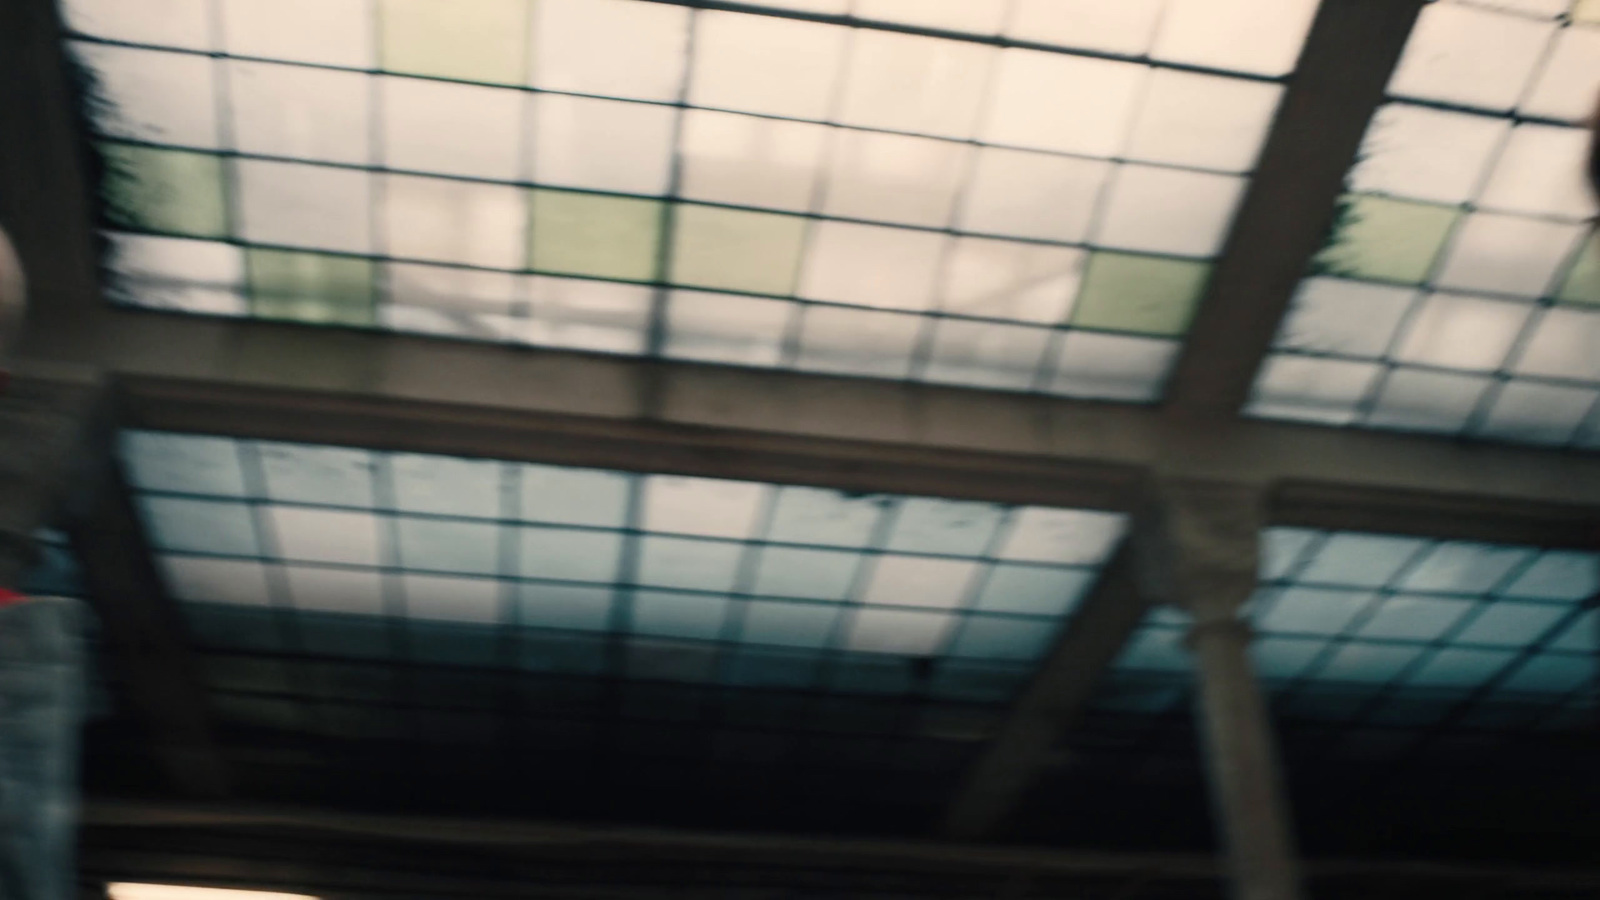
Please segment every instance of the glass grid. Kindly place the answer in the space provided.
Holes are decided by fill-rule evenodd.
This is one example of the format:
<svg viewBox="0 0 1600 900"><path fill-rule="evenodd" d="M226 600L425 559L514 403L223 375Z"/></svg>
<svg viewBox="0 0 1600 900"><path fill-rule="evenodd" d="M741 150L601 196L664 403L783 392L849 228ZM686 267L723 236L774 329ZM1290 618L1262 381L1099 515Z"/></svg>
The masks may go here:
<svg viewBox="0 0 1600 900"><path fill-rule="evenodd" d="M1377 734L1390 753L1413 751L1445 733L1529 733L1581 728L1592 722L1597 702L1596 660L1600 650L1600 621L1591 599L1600 593L1600 553L1436 540L1375 534L1271 528L1263 536L1260 589L1250 603L1255 667L1280 717L1293 728L1327 728L1330 734L1365 740ZM1099 710L1135 718L1178 714L1189 696L1184 617L1170 610L1157 610L1148 618L1119 659L1096 704Z"/></svg>
<svg viewBox="0 0 1600 900"><path fill-rule="evenodd" d="M1328 244L1311 264L1258 377L1246 413L1255 416L1591 449L1600 444L1600 253L1589 222L1598 209L1584 178L1588 118L1600 87L1600 22L1591 3L1488 4L1439 0L1424 9L1349 175Z"/></svg>
<svg viewBox="0 0 1600 900"><path fill-rule="evenodd" d="M130 431L121 447L159 565L203 648L301 658L324 656L654 682L896 696L907 692L951 702L1002 703L1025 681L1123 533L1121 514L874 495L852 496L821 489Z"/></svg>
<svg viewBox="0 0 1600 900"><path fill-rule="evenodd" d="M1156 400L1258 153L1315 8L1314 0L1223 0L1198 20L1188 4L1038 3L919 4L882 0L737 13L634 0L483 0L468 11L436 0L172 0L167 17L132 16L118 0L63 0L72 50L94 77L88 111L106 164L103 186L113 300L143 307L383 329L489 341L1148 402Z"/></svg>

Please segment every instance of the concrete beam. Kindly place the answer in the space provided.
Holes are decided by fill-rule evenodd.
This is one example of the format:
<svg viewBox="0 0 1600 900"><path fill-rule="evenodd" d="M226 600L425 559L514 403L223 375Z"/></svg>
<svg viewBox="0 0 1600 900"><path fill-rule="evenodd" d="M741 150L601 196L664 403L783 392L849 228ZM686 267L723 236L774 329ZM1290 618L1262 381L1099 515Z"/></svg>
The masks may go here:
<svg viewBox="0 0 1600 900"><path fill-rule="evenodd" d="M1092 697L1103 675L1149 608L1133 577L1131 553L1124 547L1108 562L1097 583L1026 690L1013 705L1004 723L973 765L947 811L943 833L956 839L977 839L991 834L1002 822L1047 763L1055 744L1072 726Z"/></svg>

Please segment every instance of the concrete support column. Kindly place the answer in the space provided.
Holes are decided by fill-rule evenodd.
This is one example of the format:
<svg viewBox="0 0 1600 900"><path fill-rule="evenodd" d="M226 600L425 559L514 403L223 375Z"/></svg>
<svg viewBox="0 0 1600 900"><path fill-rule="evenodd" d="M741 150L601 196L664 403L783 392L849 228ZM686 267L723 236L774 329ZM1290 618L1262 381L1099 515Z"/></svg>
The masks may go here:
<svg viewBox="0 0 1600 900"><path fill-rule="evenodd" d="M1188 640L1197 675L1196 717L1207 765L1215 819L1228 859L1233 897L1243 900L1297 900L1303 896L1287 806L1266 706L1248 655L1250 630L1240 611L1255 589L1263 502L1258 488L1187 480L1162 482L1134 534L1143 586L1153 600L1180 606L1194 617Z"/></svg>

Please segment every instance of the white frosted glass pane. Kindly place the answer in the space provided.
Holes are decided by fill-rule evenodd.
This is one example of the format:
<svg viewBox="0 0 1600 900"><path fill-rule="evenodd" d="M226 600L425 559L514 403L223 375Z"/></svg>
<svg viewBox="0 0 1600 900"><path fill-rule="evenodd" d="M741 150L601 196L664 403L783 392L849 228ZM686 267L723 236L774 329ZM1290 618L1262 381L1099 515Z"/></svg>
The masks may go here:
<svg viewBox="0 0 1600 900"><path fill-rule="evenodd" d="M936 608L953 608L961 603L978 568L977 563L969 561L892 555L882 555L874 561L862 602L872 605L918 606Z"/></svg>
<svg viewBox="0 0 1600 900"><path fill-rule="evenodd" d="M766 491L766 485L746 482L653 474L645 480L643 526L645 530L741 539L751 538Z"/></svg>
<svg viewBox="0 0 1600 900"><path fill-rule="evenodd" d="M974 658L1016 660L1033 660L1043 655L1055 634L1057 623L1053 621L1006 619L983 616L970 616L960 629L949 651L952 656Z"/></svg>
<svg viewBox="0 0 1600 900"><path fill-rule="evenodd" d="M385 223L389 254L399 257L507 269L520 268L524 262L526 212L524 191L516 187L401 175L389 175L385 185Z"/></svg>
<svg viewBox="0 0 1600 900"><path fill-rule="evenodd" d="M1524 304L1449 294L1435 294L1426 299L1410 322L1407 333L1395 352L1395 357L1403 361L1464 370L1492 371L1500 366L1533 307Z"/></svg>
<svg viewBox="0 0 1600 900"><path fill-rule="evenodd" d="M964 237L953 240L941 282L942 310L969 315L1047 323L1062 322L1076 297L1088 254L1085 250L979 238Z"/></svg>
<svg viewBox="0 0 1600 900"><path fill-rule="evenodd" d="M1001 559L1025 561L1085 565L1099 564L1108 557L1124 533L1126 517L1122 514L1096 511L1058 509L1043 507L1023 507L1014 517L1009 534L998 555Z"/></svg>
<svg viewBox="0 0 1600 900"><path fill-rule="evenodd" d="M1583 121L1593 112L1596 94L1600 92L1600 28L1574 26L1563 29L1557 36L1555 46L1529 94L1520 107L1522 114L1578 122Z"/></svg>
<svg viewBox="0 0 1600 900"><path fill-rule="evenodd" d="M989 503L922 498L905 498L899 503L886 547L890 550L979 557L991 541L1003 515L1001 507Z"/></svg>
<svg viewBox="0 0 1600 900"><path fill-rule="evenodd" d="M641 539L638 580L640 584L657 587L678 588L722 593L733 589L744 545L726 542L648 536Z"/></svg>
<svg viewBox="0 0 1600 900"><path fill-rule="evenodd" d="M1480 398L1492 382L1488 377L1405 369L1389 373L1368 420L1370 424L1407 430L1453 433L1463 428L1474 411Z"/></svg>
<svg viewBox="0 0 1600 900"><path fill-rule="evenodd" d="M265 480L266 496L277 501L368 507L373 505L372 471L374 464L372 455L368 451L335 447L270 443L259 443L257 447Z"/></svg>
<svg viewBox="0 0 1600 900"><path fill-rule="evenodd" d="M1523 572L1504 592L1505 596L1514 597L1574 601L1584 600L1592 597L1600 586L1600 561L1594 554L1574 551L1546 551L1535 564Z"/></svg>
<svg viewBox="0 0 1600 900"><path fill-rule="evenodd" d="M935 233L826 221L814 223L800 282L800 295L808 298L895 309L921 310L929 307L945 236Z"/></svg>
<svg viewBox="0 0 1600 900"><path fill-rule="evenodd" d="M1244 173L1255 165L1283 89L1278 85L1157 68L1151 73L1145 96L1133 128L1125 156L1130 159Z"/></svg>
<svg viewBox="0 0 1600 900"><path fill-rule="evenodd" d="M675 112L671 107L543 94L536 101L537 119L534 131L534 179L540 183L642 194L661 194L667 190L671 161Z"/></svg>
<svg viewBox="0 0 1600 900"><path fill-rule="evenodd" d="M858 0L852 14L858 18L900 22L933 28L979 34L996 34L1006 17L1006 2L1002 0Z"/></svg>
<svg viewBox="0 0 1600 900"><path fill-rule="evenodd" d="M837 130L822 212L826 215L930 226L947 225L964 176L969 148L964 144L908 136Z"/></svg>
<svg viewBox="0 0 1600 900"><path fill-rule="evenodd" d="M1169 0L1150 55L1159 59L1269 75L1283 75L1293 70L1318 5L1318 0Z"/></svg>
<svg viewBox="0 0 1600 900"><path fill-rule="evenodd" d="M95 127L105 135L178 146L210 149L218 147L214 61L204 56L73 42L71 52L96 74L99 93L91 114Z"/></svg>
<svg viewBox="0 0 1600 900"><path fill-rule="evenodd" d="M798 211L809 210L830 128L816 124L773 120L722 112L685 109L679 143L680 195L691 199Z"/></svg>
<svg viewBox="0 0 1600 900"><path fill-rule="evenodd" d="M379 564L377 521L372 514L276 506L269 506L266 511L280 554L289 560L375 566Z"/></svg>
<svg viewBox="0 0 1600 900"><path fill-rule="evenodd" d="M1439 110L1402 103L1388 103L1379 109L1369 126L1349 178L1349 188L1358 193L1377 193L1450 204L1465 203L1477 191L1492 157L1511 125L1504 119Z"/></svg>
<svg viewBox="0 0 1600 900"><path fill-rule="evenodd" d="M500 586L496 581L489 579L440 577L407 574L402 578L407 616L414 619L484 624L501 621Z"/></svg>
<svg viewBox="0 0 1600 900"><path fill-rule="evenodd" d="M780 488L768 535L771 541L846 547L865 547L888 502L882 497L854 495L827 489L788 486Z"/></svg>
<svg viewBox="0 0 1600 900"><path fill-rule="evenodd" d="M682 83L687 49L689 10L671 5L627 0L539 0L533 7L531 48L533 85L543 89L662 101L677 100Z"/></svg>
<svg viewBox="0 0 1600 900"><path fill-rule="evenodd" d="M524 95L520 91L401 77L382 78L384 146L382 151L385 164L390 168L508 180L518 179L521 156L520 140Z"/></svg>
<svg viewBox="0 0 1600 900"><path fill-rule="evenodd" d="M233 54L365 69L372 66L373 11L369 0L222 0L222 15L226 50Z"/></svg>
<svg viewBox="0 0 1600 900"><path fill-rule="evenodd" d="M1283 418L1332 424L1343 424L1354 420L1356 406L1382 367L1377 364L1276 355L1266 361L1256 381L1253 398L1248 409L1251 414L1269 418Z"/></svg>
<svg viewBox="0 0 1600 900"><path fill-rule="evenodd" d="M293 605L297 610L362 615L383 615L385 607L381 574L374 570L350 570L303 566L285 566Z"/></svg>
<svg viewBox="0 0 1600 900"><path fill-rule="evenodd" d="M1143 55L1149 48L1163 5L1163 0L1120 0L1108 3L1103 0L1015 0L1010 21L1005 31L1008 36L1038 43L1098 50L1129 55Z"/></svg>
<svg viewBox="0 0 1600 900"><path fill-rule="evenodd" d="M805 598L832 601L844 601L850 593L863 556L859 553L782 547L770 547L761 551L753 593L764 595Z"/></svg>
<svg viewBox="0 0 1600 900"><path fill-rule="evenodd" d="M622 537L618 532L590 531L544 528L525 528L521 530L518 562L522 575L529 578L609 583L619 579L618 567L623 545Z"/></svg>
<svg viewBox="0 0 1600 900"><path fill-rule="evenodd" d="M774 8L778 8L837 15L847 14L850 10L853 0L756 0L750 5Z"/></svg>
<svg viewBox="0 0 1600 900"><path fill-rule="evenodd" d="M1257 626L1265 632L1274 633L1331 635L1341 633L1370 603L1372 595L1366 592L1295 587L1283 590L1272 604L1255 617Z"/></svg>
<svg viewBox="0 0 1600 900"><path fill-rule="evenodd" d="M240 292L243 281L243 255L238 247L219 242L113 233L107 236L111 245L107 266L117 277L106 289L115 299L148 307L227 315L242 315L248 310Z"/></svg>
<svg viewBox="0 0 1600 900"><path fill-rule="evenodd" d="M995 50L982 44L873 30L856 30L853 36L853 47L837 119L842 124L959 138L972 137L986 80L981 76L991 64Z"/></svg>
<svg viewBox="0 0 1600 900"><path fill-rule="evenodd" d="M1113 174L1106 207L1097 230L1096 243L1108 247L1205 257L1219 253L1235 210L1247 184L1238 177L1125 164Z"/></svg>
<svg viewBox="0 0 1600 900"><path fill-rule="evenodd" d="M924 377L929 381L1010 390L1026 390L1031 387L1052 332L1046 329L980 322L941 320L937 326Z"/></svg>
<svg viewBox="0 0 1600 900"><path fill-rule="evenodd" d="M674 357L745 365L772 366L779 362L786 328L794 312L793 304L783 301L689 291L673 291L669 305L665 354Z"/></svg>
<svg viewBox="0 0 1600 900"><path fill-rule="evenodd" d="M1573 0L1451 0L1485 8L1519 13L1524 15L1552 19L1568 11L1573 4Z"/></svg>
<svg viewBox="0 0 1600 900"><path fill-rule="evenodd" d="M609 625L614 589L582 586L541 584L525 584L520 586L519 624L536 628L552 628L597 631L605 630Z"/></svg>
<svg viewBox="0 0 1600 900"><path fill-rule="evenodd" d="M904 377L909 369L911 354L921 327L920 317L885 312L819 307L805 310L797 366L802 369L849 374Z"/></svg>
<svg viewBox="0 0 1600 900"><path fill-rule="evenodd" d="M1433 549L1424 559L1409 570L1399 586L1406 590L1469 594L1485 593L1498 585L1511 570L1529 558L1529 551L1521 548L1462 542L1447 542Z"/></svg>
<svg viewBox="0 0 1600 900"><path fill-rule="evenodd" d="M618 353L642 353L647 342L652 298L650 289L642 286L596 281L538 276L529 279L529 309L526 318L505 319L502 324L506 334L523 343Z"/></svg>
<svg viewBox="0 0 1600 900"><path fill-rule="evenodd" d="M124 431L119 436L120 454L127 465L131 483L140 489L243 497L246 493L236 445L232 439L138 431Z"/></svg>
<svg viewBox="0 0 1600 900"><path fill-rule="evenodd" d="M599 526L620 526L624 523L631 476L616 472L537 465L527 465L521 469L521 517L528 521L551 522Z"/></svg>
<svg viewBox="0 0 1600 900"><path fill-rule="evenodd" d="M396 522L400 566L409 569L470 574L494 575L499 571L499 529L492 524L460 521L400 517Z"/></svg>
<svg viewBox="0 0 1600 900"><path fill-rule="evenodd" d="M843 58L847 30L834 26L717 11L704 11L696 16L695 49L689 97L690 104L810 119L822 119L828 115L830 98Z"/></svg>
<svg viewBox="0 0 1600 900"><path fill-rule="evenodd" d="M1378 587L1389 584L1406 563L1414 558L1427 542L1421 539L1356 533L1339 533L1332 536L1322 545L1314 560L1300 576L1308 582L1355 587Z"/></svg>
<svg viewBox="0 0 1600 900"><path fill-rule="evenodd" d="M208 0L145 0L136 4L123 0L63 0L62 5L66 27L81 33L119 41L202 50L213 50Z"/></svg>
<svg viewBox="0 0 1600 900"><path fill-rule="evenodd" d="M1071 331L1063 338L1051 391L1067 395L1138 402L1158 399L1179 346L1176 342L1079 331Z"/></svg>
<svg viewBox="0 0 1600 900"><path fill-rule="evenodd" d="M514 275L507 273L405 263L388 263L385 268L389 303L399 306L435 310L454 316L493 315L506 315L522 298Z"/></svg>
<svg viewBox="0 0 1600 900"><path fill-rule="evenodd" d="M1515 128L1478 202L1480 208L1558 217L1575 220L1591 218L1600 212L1584 175L1591 137L1585 129L1523 124Z"/></svg>
<svg viewBox="0 0 1600 900"><path fill-rule="evenodd" d="M1503 387L1480 430L1483 434L1515 441L1557 445L1567 443L1600 397L1596 390L1514 381Z"/></svg>
<svg viewBox="0 0 1600 900"><path fill-rule="evenodd" d="M1318 532L1306 529L1275 527L1263 530L1260 541L1259 576L1262 581L1277 581L1286 578L1301 560L1306 550L1319 536Z"/></svg>
<svg viewBox="0 0 1600 900"><path fill-rule="evenodd" d="M1451 102L1490 110L1509 111L1522 93L1555 29L1556 24L1448 3L1434 3L1424 7L1388 87L1392 94Z"/></svg>
<svg viewBox="0 0 1600 900"><path fill-rule="evenodd" d="M1107 162L988 147L980 149L958 221L962 230L1078 243L1086 238L1096 202L1113 166Z"/></svg>
<svg viewBox="0 0 1600 900"><path fill-rule="evenodd" d="M1418 294L1417 290L1333 278L1317 277L1302 281L1276 340L1277 347L1309 352L1375 357L1383 354L1407 309Z"/></svg>
<svg viewBox="0 0 1600 900"><path fill-rule="evenodd" d="M1009 49L1002 52L980 138L987 142L1105 157L1115 156L1122 148L1135 111L1135 103L1149 68L1135 64L1077 57L1022 49Z"/></svg>
<svg viewBox="0 0 1600 900"><path fill-rule="evenodd" d="M263 565L256 562L200 558L168 555L161 558L167 586L178 599L188 602L217 603L264 607L273 605Z"/></svg>
<svg viewBox="0 0 1600 900"><path fill-rule="evenodd" d="M888 609L863 609L856 613L850 624L847 645L851 650L912 656L931 656L944 639L953 619L952 614Z"/></svg>
<svg viewBox="0 0 1600 900"><path fill-rule="evenodd" d="M501 493L503 476L503 464L499 462L415 454L396 454L390 458L396 508L404 511L484 518L498 518L502 513Z"/></svg>
<svg viewBox="0 0 1600 900"><path fill-rule="evenodd" d="M1521 374L1596 381L1600 379L1600 313L1558 308L1548 310L1541 319L1515 367L1515 371Z"/></svg>
<svg viewBox="0 0 1600 900"><path fill-rule="evenodd" d="M240 232L246 241L361 253L370 252L370 176L368 172L258 160L235 159L238 175Z"/></svg>
<svg viewBox="0 0 1600 900"><path fill-rule="evenodd" d="M1548 290L1557 271L1573 246L1588 231L1585 227L1489 213L1474 213L1467 216L1457 232L1435 280L1437 286L1538 297Z"/></svg>
<svg viewBox="0 0 1600 900"><path fill-rule="evenodd" d="M373 160L369 131L370 81L365 74L235 60L229 62L230 104L234 145L245 153L367 165Z"/></svg>

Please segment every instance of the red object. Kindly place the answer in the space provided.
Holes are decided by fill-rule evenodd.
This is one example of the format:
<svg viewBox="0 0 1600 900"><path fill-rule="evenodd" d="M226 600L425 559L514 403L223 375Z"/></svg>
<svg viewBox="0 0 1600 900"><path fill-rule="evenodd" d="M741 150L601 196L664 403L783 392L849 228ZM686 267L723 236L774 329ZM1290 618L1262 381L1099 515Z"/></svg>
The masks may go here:
<svg viewBox="0 0 1600 900"><path fill-rule="evenodd" d="M0 607L21 602L27 599L24 595L5 588L0 588Z"/></svg>

